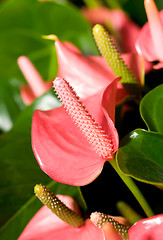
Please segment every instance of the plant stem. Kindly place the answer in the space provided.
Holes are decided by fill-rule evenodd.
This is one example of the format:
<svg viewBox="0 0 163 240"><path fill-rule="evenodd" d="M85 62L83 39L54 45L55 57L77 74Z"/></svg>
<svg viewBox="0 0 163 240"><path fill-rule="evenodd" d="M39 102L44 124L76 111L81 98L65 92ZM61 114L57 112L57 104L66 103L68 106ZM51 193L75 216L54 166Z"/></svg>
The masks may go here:
<svg viewBox="0 0 163 240"><path fill-rule="evenodd" d="M112 165L112 166L123 181L132 193L137 200L144 211L146 213L147 217L150 217L154 215L154 214L146 200L139 189L134 182L130 177L125 175L119 170L117 166L116 161L115 159L107 161Z"/></svg>

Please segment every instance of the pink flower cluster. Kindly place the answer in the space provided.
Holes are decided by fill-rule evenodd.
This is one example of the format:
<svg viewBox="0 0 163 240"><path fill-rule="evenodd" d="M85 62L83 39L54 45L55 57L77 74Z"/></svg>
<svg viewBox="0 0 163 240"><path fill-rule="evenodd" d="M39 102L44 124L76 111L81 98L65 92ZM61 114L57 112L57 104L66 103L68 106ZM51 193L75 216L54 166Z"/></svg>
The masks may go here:
<svg viewBox="0 0 163 240"><path fill-rule="evenodd" d="M53 82L53 86L63 103L62 107L48 111L44 111L36 110L33 116L32 127L32 145L33 151L41 169L54 180L59 182L77 186L85 185L93 181L100 173L104 165L107 160L111 161L114 157L114 153L118 150L119 140L117 131L115 127L115 106L124 100L128 95L120 82L120 78L116 78L102 56L85 56L73 45L67 42L63 43L58 39L55 42L58 59L58 63L59 67L58 76ZM153 68L161 68L163 60L163 29L162 25L163 17L162 10L159 14L152 0L145 0L145 5L149 22L141 29L130 20L123 12L118 10L112 11L101 8L93 11L86 9L82 12L93 24L97 23L97 17L100 24L105 24L110 20L121 37L121 43L126 51L130 51L130 53L122 54L123 59L136 77L138 82L142 84L142 55L146 60L146 72L152 67L148 62L157 60L160 62ZM18 240L33 239L55 239L59 240L66 239L96 239L100 240L105 239L122 239L120 236L109 223L104 224L101 229L94 225L93 220L87 219L82 227L74 228L63 222L44 206L37 213L29 223ZM21 89L24 101L28 104L35 98L46 92L52 85L48 83L45 83L29 60L25 57L20 57L18 63L30 86ZM150 218L141 220L134 224L129 230L129 239L134 240L161 240L163 235L163 214ZM75 211L79 212L79 209L74 200L67 196L59 196L69 207ZM125 219L120 219L121 223L125 223Z"/></svg>

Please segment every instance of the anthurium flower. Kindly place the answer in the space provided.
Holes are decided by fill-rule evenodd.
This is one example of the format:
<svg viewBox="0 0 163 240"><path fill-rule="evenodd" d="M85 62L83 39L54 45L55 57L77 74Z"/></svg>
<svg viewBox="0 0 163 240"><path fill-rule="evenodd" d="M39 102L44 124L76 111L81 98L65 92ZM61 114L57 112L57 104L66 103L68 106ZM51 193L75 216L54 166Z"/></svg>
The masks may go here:
<svg viewBox="0 0 163 240"><path fill-rule="evenodd" d="M28 105L32 103L34 100L36 98L42 95L46 92L51 88L51 83L49 82L44 82L44 81L41 76L36 69L30 60L25 56L20 56L18 59L18 65L24 76L28 84L29 85L22 85L20 89L22 100L23 98L24 103Z"/></svg>
<svg viewBox="0 0 163 240"><path fill-rule="evenodd" d="M102 56L85 56L77 49L73 45L69 43L63 43L57 39L55 43L57 53L59 69L58 74L59 77L64 77L73 87L79 97L83 99L100 91L108 85L116 77L112 71L105 60ZM142 61L143 61L141 56L137 54L123 54L122 57L125 62L134 74L137 80L143 84L142 73ZM116 100L116 104L122 102L128 95L124 89L120 82L118 82L117 87Z"/></svg>
<svg viewBox="0 0 163 240"><path fill-rule="evenodd" d="M92 240L105 240L109 239L114 240L118 240L127 239L128 233L128 226L124 225L127 221L121 217L114 217L104 214L95 212L91 214L90 219L88 218L84 219L81 215L80 209L74 199L68 196L60 195L55 195L49 190L44 186L40 184L35 186L34 190L36 195L44 205L34 216L30 221L18 239L19 240L25 240L29 239L36 240L46 240L44 239L53 240L55 239L60 240L83 240L87 239ZM107 223L107 228L103 226Z"/></svg>
<svg viewBox="0 0 163 240"><path fill-rule="evenodd" d="M114 79L108 86L97 93L85 99L81 102L67 82L63 79L57 77L54 81L54 87L62 100L64 105L71 116L68 115L63 107L62 107L48 111L42 111L36 110L33 116L32 127L32 147L36 158L42 170L56 181L72 185L84 185L89 183L95 179L100 173L105 162L109 159L113 159L113 155L117 150L119 141L117 132L114 125L115 109L115 100L117 84L118 79Z"/></svg>
<svg viewBox="0 0 163 240"><path fill-rule="evenodd" d="M140 27L131 20L125 13L125 12L119 9L113 10L111 10L105 7L100 6L95 8L89 9L85 7L82 10L83 15L94 25L97 24L101 24L109 27L110 31L111 29L115 38L120 46L119 46L123 53L124 52L135 52L135 42L138 36L140 29Z"/></svg>
<svg viewBox="0 0 163 240"><path fill-rule="evenodd" d="M95 226L90 219L84 220L81 216L80 210L77 204L71 197L62 195L56 195L52 201L51 206L55 206L56 211L60 212L59 217L55 214L48 208L44 206L38 211L30 221L18 239L21 240L30 240L28 239L37 240L74 240L72 239L79 240L83 240L87 239L92 240L96 239L101 240L105 240L102 230ZM67 216L68 220L75 222L80 220L82 225L78 227L76 226L72 226L66 222L61 219L60 216ZM41 196L44 196L44 200L47 199L45 194ZM48 198L52 197L49 193ZM75 215L74 219L71 214ZM46 201L50 202L51 199ZM77 216L77 220L75 219Z"/></svg>
<svg viewBox="0 0 163 240"><path fill-rule="evenodd" d="M163 214L161 214L148 218L140 220L132 226L129 230L129 240L162 240L163 238Z"/></svg>
<svg viewBox="0 0 163 240"><path fill-rule="evenodd" d="M159 63L153 67L156 69L158 69L163 67L163 17L163 10L159 12L158 11L156 6L153 0L144 0L145 8L147 14L148 22L144 25L139 34L136 44L137 51L144 56L147 60L151 62L154 61L159 61Z"/></svg>

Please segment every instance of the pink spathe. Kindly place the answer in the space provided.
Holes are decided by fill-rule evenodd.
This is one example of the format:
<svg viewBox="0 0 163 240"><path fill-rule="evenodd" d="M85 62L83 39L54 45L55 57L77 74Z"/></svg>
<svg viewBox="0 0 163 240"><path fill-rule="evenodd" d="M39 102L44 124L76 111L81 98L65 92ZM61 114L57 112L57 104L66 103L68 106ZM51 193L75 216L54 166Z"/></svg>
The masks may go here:
<svg viewBox="0 0 163 240"><path fill-rule="evenodd" d="M64 222L60 219L45 206L43 206L34 216L30 221L18 239L19 240L55 240L53 239L60 240L85 240L87 239L92 240L96 239L100 240L104 240L105 239L102 230L95 226L91 221L92 220L87 219L82 227L75 228L71 226ZM57 195L58 198L68 207L79 214L80 214L80 211L75 201L70 197L69 196Z"/></svg>
<svg viewBox="0 0 163 240"><path fill-rule="evenodd" d="M140 220L132 226L129 230L129 240L162 240L163 238L163 214L158 214L160 215L153 216L153 217Z"/></svg>
<svg viewBox="0 0 163 240"><path fill-rule="evenodd" d="M77 49L72 44L68 43L62 43L61 41L57 40L55 43L57 53L59 69L58 76L64 78L71 84L78 95L82 99L83 99L100 91L113 81L115 77L114 73L113 73L105 60L102 56L85 56ZM144 66L142 61L142 57L136 53L132 53L130 54L123 54L122 57L125 62L140 83L143 84L142 75L142 71L144 71ZM117 82L116 104L118 104L124 100L128 95L124 89L120 82ZM150 66L146 66L146 70L150 70Z"/></svg>
<svg viewBox="0 0 163 240"><path fill-rule="evenodd" d="M62 107L48 111L42 111L36 110L33 116L32 127L32 147L36 158L42 170L50 176L54 180L63 183L80 186L85 185L93 181L100 173L104 164L107 159L102 157L94 150L80 130L76 125L73 120L68 114L63 107ZM88 111L105 132L105 133L112 142L115 153L117 150L119 141L117 132L114 125L115 109L115 99L118 79L114 79L107 87L95 94L87 98L82 101Z"/></svg>
<svg viewBox="0 0 163 240"><path fill-rule="evenodd" d="M163 67L163 43L162 45L163 39L163 10L159 12L153 0L145 0L144 2L147 15L148 21L143 27L140 32L138 38L136 42L136 48L138 52L144 56L147 60L151 62L154 61L159 61L159 63L155 65L154 66L155 70Z"/></svg>
<svg viewBox="0 0 163 240"><path fill-rule="evenodd" d="M25 56L20 56L18 59L18 65L24 76L28 84L29 85L22 85L20 91L21 89L21 95L23 100L25 104L29 105L30 104L34 101L35 98L39 97L49 90L51 87L51 83L47 82L44 82L44 81L41 76L36 69L30 60Z"/></svg>

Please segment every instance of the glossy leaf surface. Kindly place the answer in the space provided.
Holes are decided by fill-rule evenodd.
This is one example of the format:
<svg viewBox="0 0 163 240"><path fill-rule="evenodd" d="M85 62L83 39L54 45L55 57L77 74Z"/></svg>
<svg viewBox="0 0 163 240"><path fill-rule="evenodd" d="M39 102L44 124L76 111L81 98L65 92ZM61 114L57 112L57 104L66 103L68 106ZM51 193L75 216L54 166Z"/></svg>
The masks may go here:
<svg viewBox="0 0 163 240"><path fill-rule="evenodd" d="M146 93L145 97L142 100L140 106L140 112L143 119L147 125L150 131L158 132L159 133L163 134L163 113L162 109L163 103L163 84L150 91L147 95Z"/></svg>
<svg viewBox="0 0 163 240"><path fill-rule="evenodd" d="M117 153L117 161L120 168L124 173L138 180L161 187L163 186L163 158L162 160L163 152L163 136L159 134L138 129L132 132L123 140L122 145L119 149Z"/></svg>

